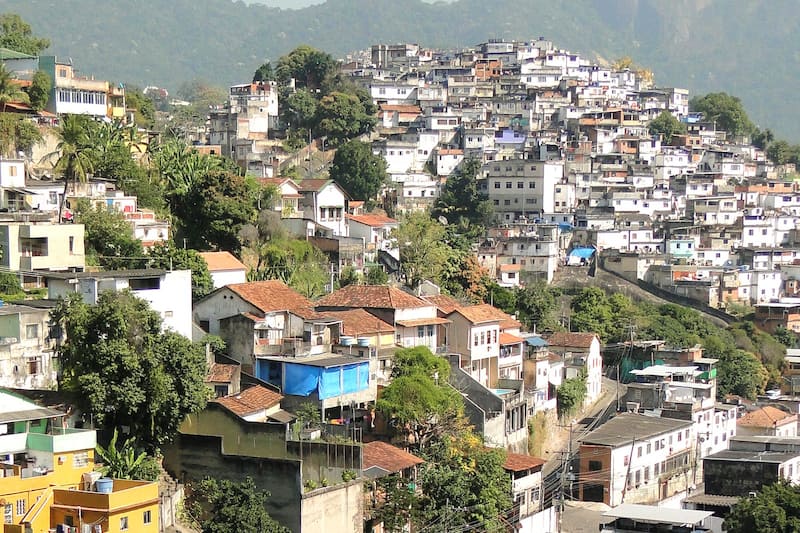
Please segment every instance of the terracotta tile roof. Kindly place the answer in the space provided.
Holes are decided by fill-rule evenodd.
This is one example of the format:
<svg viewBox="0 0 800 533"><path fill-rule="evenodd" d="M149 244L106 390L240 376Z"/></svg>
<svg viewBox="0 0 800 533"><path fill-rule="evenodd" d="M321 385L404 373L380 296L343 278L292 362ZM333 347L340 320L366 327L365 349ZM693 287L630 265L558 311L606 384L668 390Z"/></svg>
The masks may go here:
<svg viewBox="0 0 800 533"><path fill-rule="evenodd" d="M364 214L362 215L348 215L348 218L353 221L372 227L377 227L394 224L398 224L398 221L387 216L376 214Z"/></svg>
<svg viewBox="0 0 800 533"><path fill-rule="evenodd" d="M521 265L519 264L504 264L499 266L499 268L501 272L517 272L521 270Z"/></svg>
<svg viewBox="0 0 800 533"><path fill-rule="evenodd" d="M505 462L503 466L504 469L509 471L516 472L523 471L542 466L546 462L542 459L528 455L513 453L507 453Z"/></svg>
<svg viewBox="0 0 800 533"><path fill-rule="evenodd" d="M737 424L743 426L769 428L791 422L796 419L796 415L791 414L772 406L768 405L753 411L749 411L738 420Z"/></svg>
<svg viewBox="0 0 800 533"><path fill-rule="evenodd" d="M433 295L421 297L426 301L437 307L439 311L446 315L448 315L454 311L464 306L465 305L448 295Z"/></svg>
<svg viewBox="0 0 800 533"><path fill-rule="evenodd" d="M363 445L362 450L362 468L365 470L373 467L377 467L389 472L396 473L408 468L424 463L423 460L410 453L389 444L379 441L373 441Z"/></svg>
<svg viewBox="0 0 800 533"><path fill-rule="evenodd" d="M350 309L352 310L332 311L326 311L324 315L342 320L342 334L350 336L357 336L366 334L391 333L396 329L390 324L362 309Z"/></svg>
<svg viewBox="0 0 800 533"><path fill-rule="evenodd" d="M213 363L210 368L206 377L205 381L209 383L230 383L238 366L239 365L227 364Z"/></svg>
<svg viewBox="0 0 800 533"><path fill-rule="evenodd" d="M313 311L313 303L308 299L278 280L261 281L227 285L226 287L263 312L270 312L288 310L304 318L315 318L321 316Z"/></svg>
<svg viewBox="0 0 800 533"><path fill-rule="evenodd" d="M260 385L256 385L236 394L218 398L211 401L218 403L230 411L238 416L246 416L253 413L273 407L279 404L283 396Z"/></svg>
<svg viewBox="0 0 800 533"><path fill-rule="evenodd" d="M546 339L550 346L555 347L590 348L593 340L596 336L596 334L592 333L560 332L555 332Z"/></svg>
<svg viewBox="0 0 800 533"><path fill-rule="evenodd" d="M499 345L507 345L520 343L525 342L523 338L515 335L504 332L501 332L499 338Z"/></svg>
<svg viewBox="0 0 800 533"><path fill-rule="evenodd" d="M356 200L349 202L349 207L352 208L359 208L363 206L365 202L363 201L354 201Z"/></svg>
<svg viewBox="0 0 800 533"><path fill-rule="evenodd" d="M489 322L500 322L504 319L496 314L499 310L488 304L477 304L479 305L464 306L457 309L453 312L460 314L473 324L477 324Z"/></svg>
<svg viewBox="0 0 800 533"><path fill-rule="evenodd" d="M200 252L199 255L204 259L208 266L209 272L240 270L246 270L246 266L242 263L234 256L229 252L224 251L220 252Z"/></svg>
<svg viewBox="0 0 800 533"><path fill-rule="evenodd" d="M459 149L439 149L438 152L439 155L463 155L463 150Z"/></svg>
<svg viewBox="0 0 800 533"><path fill-rule="evenodd" d="M360 308L393 309L419 308L431 305L417 297L394 287L373 285L351 285L340 289L322 298L315 303L316 309L327 307Z"/></svg>
<svg viewBox="0 0 800 533"><path fill-rule="evenodd" d="M303 179L298 184L298 190L302 192L317 192L321 190L326 185L333 182L328 179Z"/></svg>
<svg viewBox="0 0 800 533"><path fill-rule="evenodd" d="M396 111L402 113L421 113L421 108L415 105L393 104L380 104L379 107L381 111Z"/></svg>

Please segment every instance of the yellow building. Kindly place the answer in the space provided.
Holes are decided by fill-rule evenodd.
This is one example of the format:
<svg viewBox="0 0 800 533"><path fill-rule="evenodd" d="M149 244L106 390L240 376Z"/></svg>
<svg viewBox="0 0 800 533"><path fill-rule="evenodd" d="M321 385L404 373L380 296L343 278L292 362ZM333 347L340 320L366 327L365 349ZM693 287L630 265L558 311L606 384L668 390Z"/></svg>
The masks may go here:
<svg viewBox="0 0 800 533"><path fill-rule="evenodd" d="M109 480L97 483L98 474L94 472L94 451L96 444L96 434L94 430L66 428L64 413L43 407L0 389L0 510L3 514L3 533L47 533L60 530L66 533L135 532L158 531L158 483L126 480ZM110 492L97 492L103 488Z"/></svg>

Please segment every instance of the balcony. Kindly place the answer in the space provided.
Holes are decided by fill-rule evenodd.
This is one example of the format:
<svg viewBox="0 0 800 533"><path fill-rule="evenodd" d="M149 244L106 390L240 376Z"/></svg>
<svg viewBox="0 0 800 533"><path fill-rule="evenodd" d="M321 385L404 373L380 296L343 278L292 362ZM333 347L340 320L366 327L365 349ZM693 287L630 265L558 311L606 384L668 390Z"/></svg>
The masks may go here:
<svg viewBox="0 0 800 533"><path fill-rule="evenodd" d="M9 434L0 436L0 454L11 454L24 452L27 448L27 433L18 433L14 434Z"/></svg>
<svg viewBox="0 0 800 533"><path fill-rule="evenodd" d="M27 433L27 448L31 450L53 453L63 453L81 450L93 450L96 446L96 430L52 428L47 434Z"/></svg>
<svg viewBox="0 0 800 533"><path fill-rule="evenodd" d="M53 504L61 507L79 509L91 508L103 512L109 512L158 502L158 484L153 482L113 479L113 491L109 493L104 493L75 490L53 489Z"/></svg>

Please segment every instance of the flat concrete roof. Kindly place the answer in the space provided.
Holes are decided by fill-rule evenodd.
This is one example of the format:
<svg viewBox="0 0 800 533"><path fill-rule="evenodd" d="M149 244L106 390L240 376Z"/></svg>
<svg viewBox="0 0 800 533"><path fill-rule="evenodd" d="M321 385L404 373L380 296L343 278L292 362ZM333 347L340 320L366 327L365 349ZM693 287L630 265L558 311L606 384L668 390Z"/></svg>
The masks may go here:
<svg viewBox="0 0 800 533"><path fill-rule="evenodd" d="M768 463L779 464L796 459L800 456L800 452L774 452L743 450L723 450L714 454L708 456L703 460L713 460L739 462L758 463Z"/></svg>
<svg viewBox="0 0 800 533"><path fill-rule="evenodd" d="M604 513L604 517L629 519L638 522L642 522L658 524L667 524L680 526L687 525L696 525L701 523L714 514L709 511L703 511L679 509L668 508L636 504L622 504Z"/></svg>
<svg viewBox="0 0 800 533"><path fill-rule="evenodd" d="M598 428L579 440L583 444L596 444L616 447L628 444L634 440L646 439L670 432L692 427L692 422L681 420L651 416L635 413L623 413L616 416Z"/></svg>

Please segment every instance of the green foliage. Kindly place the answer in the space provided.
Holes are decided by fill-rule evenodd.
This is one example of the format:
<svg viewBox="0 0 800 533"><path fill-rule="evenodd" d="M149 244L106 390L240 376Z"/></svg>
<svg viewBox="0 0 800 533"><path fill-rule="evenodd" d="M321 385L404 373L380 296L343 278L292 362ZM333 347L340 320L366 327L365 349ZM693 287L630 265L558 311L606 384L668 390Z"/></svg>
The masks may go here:
<svg viewBox="0 0 800 533"><path fill-rule="evenodd" d="M723 526L728 533L779 533L800 531L800 488L792 485L789 481L782 479L771 485L766 485L756 495L740 499L732 508L725 520Z"/></svg>
<svg viewBox="0 0 800 533"><path fill-rule="evenodd" d="M419 514L424 522L441 524L441 530L461 530L472 529L490 532L507 531L507 521L501 517L511 509L511 478L503 468L506 456L505 449L488 448L473 434L464 432L459 434L442 438L426 450L421 482L423 495L419 504Z"/></svg>
<svg viewBox="0 0 800 533"><path fill-rule="evenodd" d="M103 465L101 472L103 476L118 479L156 481L161 473L157 460L143 451L138 452L133 438L125 440L118 449L117 447L118 433L117 428L114 428L112 437L107 447L98 444L96 448L97 455L102 461Z"/></svg>
<svg viewBox="0 0 800 533"><path fill-rule="evenodd" d="M80 408L91 417L97 427L107 430L126 425L146 449L153 449L170 440L185 417L202 409L210 392L204 382L207 369L204 348L175 333L161 331L161 318L147 303L128 292L108 292L101 293L94 307L84 303L78 295L60 302L52 312L53 322L61 325L68 339L58 349L62 372L60 389L72 392L78 400Z"/></svg>
<svg viewBox="0 0 800 533"><path fill-rule="evenodd" d="M572 300L571 307L573 312L570 322L572 329L578 331L593 332L598 334L603 342L618 342L626 339L626 326L633 320L634 308L630 299L618 293L609 297L602 289L595 287L583 288Z"/></svg>
<svg viewBox="0 0 800 533"><path fill-rule="evenodd" d="M670 143L674 135L678 134L685 133L687 129L685 124L680 121L671 113L665 110L657 117L650 122L648 127L650 135L662 134L665 143Z"/></svg>
<svg viewBox="0 0 800 533"><path fill-rule="evenodd" d="M396 241L400 251L401 273L405 284L414 290L425 280L438 280L451 248L444 242L445 230L443 226L430 218L429 214L422 212L415 212L408 215L392 233L392 238Z"/></svg>
<svg viewBox="0 0 800 533"><path fill-rule="evenodd" d="M69 183L84 182L88 179L88 174L93 171L93 152L95 148L91 142L90 133L93 124L89 116L68 114L60 117L60 124L56 132L57 140L56 151L45 157L57 157L53 167L54 172L61 175L64 185L62 201L59 207L58 220L60 221L64 202L66 198Z"/></svg>
<svg viewBox="0 0 800 533"><path fill-rule="evenodd" d="M0 294L5 295L14 295L24 292L20 281L19 275L11 272L0 272Z"/></svg>
<svg viewBox="0 0 800 533"><path fill-rule="evenodd" d="M755 132L755 127L749 118L740 99L724 92L710 93L692 98L690 102L690 109L695 112L703 112L705 120L715 122L717 128L726 131L728 135L749 135Z"/></svg>
<svg viewBox="0 0 800 533"><path fill-rule="evenodd" d="M796 348L798 344L798 336L792 331L782 326L778 326L773 336L776 340L787 348Z"/></svg>
<svg viewBox="0 0 800 533"><path fill-rule="evenodd" d="M21 100L26 98L26 94L16 82L12 74L6 70L4 63L0 63L0 112L5 113L7 104L12 102Z"/></svg>
<svg viewBox="0 0 800 533"><path fill-rule="evenodd" d="M43 140L41 133L37 126L22 116L10 113L0 113L0 155L15 156L20 151L30 154L32 148Z"/></svg>
<svg viewBox="0 0 800 533"><path fill-rule="evenodd" d="M283 120L292 128L296 130L302 129L305 134L303 138L303 143L308 138L307 129L316 125L317 105L317 99L306 89L301 89L289 95L281 105L281 115Z"/></svg>
<svg viewBox="0 0 800 533"><path fill-rule="evenodd" d="M246 531L269 533L289 533L289 530L271 518L265 509L264 503L269 497L269 493L258 489L252 478L248 477L242 482L207 478L198 483L191 483L186 510L194 524L203 533L238 533Z"/></svg>
<svg viewBox="0 0 800 533"><path fill-rule="evenodd" d="M239 232L239 239L244 247L243 256L250 259L246 263L253 265L248 272L248 279L252 281L271 279L279 279L307 297L314 298L324 295L326 284L330 282L328 258L307 240L291 238L281 223L279 213L263 209L254 223L245 224Z"/></svg>
<svg viewBox="0 0 800 533"><path fill-rule="evenodd" d="M373 154L370 144L355 140L351 140L337 149L330 169L330 177L346 191L353 200L374 200L388 179L386 171L386 163L382 156Z"/></svg>
<svg viewBox="0 0 800 533"><path fill-rule="evenodd" d="M559 290L542 281L538 281L516 290L514 310L506 312L516 313L520 321L530 330L534 330L538 332L554 331L560 328L557 318Z"/></svg>
<svg viewBox="0 0 800 533"><path fill-rule="evenodd" d="M337 61L330 55L307 45L300 45L286 55L279 58L275 72L277 78L284 86L293 78L298 88L306 88L313 92L320 88L324 80L337 69Z"/></svg>
<svg viewBox="0 0 800 533"><path fill-rule="evenodd" d="M400 431L408 431L416 448L423 448L433 440L447 434L451 434L463 421L463 400L459 393L448 383L450 368L446 359L434 355L426 346L398 350L393 358L392 381L383 391L376 404L376 409L385 415L392 425Z"/></svg>
<svg viewBox="0 0 800 533"><path fill-rule="evenodd" d="M126 107L134 110L134 124L138 127L149 129L155 127L155 105L152 99L145 95L143 93L139 87L132 85L125 85L125 99Z"/></svg>
<svg viewBox="0 0 800 533"><path fill-rule="evenodd" d="M52 80L48 74L41 70L37 70L33 76L30 85L27 90L28 97L31 108L36 111L44 110L48 102L50 91L52 87Z"/></svg>
<svg viewBox="0 0 800 533"><path fill-rule="evenodd" d="M440 195L435 204L431 214L433 218L445 217L449 223L457 223L464 218L468 222L468 226L476 227L471 232L472 236L479 236L490 220L492 213L492 209L487 195L479 190L477 179L481 166L479 159L471 158L463 161L459 168L448 178Z"/></svg>
<svg viewBox="0 0 800 533"><path fill-rule="evenodd" d="M388 283L388 275L382 267L378 266L373 266L366 269L365 277L364 280L367 285L384 285Z"/></svg>
<svg viewBox="0 0 800 533"><path fill-rule="evenodd" d="M363 278L354 268L350 266L345 266L342 270L339 276L338 283L339 288L345 287L351 285L357 285L362 284Z"/></svg>
<svg viewBox="0 0 800 533"><path fill-rule="evenodd" d="M142 260L133 260L130 258L143 258L142 242L134 237L130 223L126 221L123 214L117 210L103 206L95 207L86 200L82 199L75 210L76 221L84 225L84 244L87 263L100 266L106 269L114 270L125 269L134 269L142 266Z"/></svg>
<svg viewBox="0 0 800 533"><path fill-rule="evenodd" d="M12 13L0 14L0 47L9 49L26 54L37 56L42 51L50 46L50 40L34 36L30 25L22 19L19 15Z"/></svg>
<svg viewBox="0 0 800 533"><path fill-rule="evenodd" d="M321 413L317 404L309 401L301 404L295 411L298 421L304 428L313 427L317 427L322 419Z"/></svg>
<svg viewBox="0 0 800 533"><path fill-rule="evenodd" d="M192 299L196 301L210 293L213 289L213 282L206 262L196 250L180 248L171 243L156 243L147 253L149 267L176 270L191 270L192 284Z"/></svg>
<svg viewBox="0 0 800 533"><path fill-rule="evenodd" d="M377 122L376 117L371 113L371 109L356 95L349 93L335 91L323 97L317 107L316 126L317 136L327 136L329 143L333 146L337 146L354 137L370 132Z"/></svg>
<svg viewBox="0 0 800 533"><path fill-rule="evenodd" d="M253 222L256 216L256 203L259 194L258 185L251 180L225 170L220 169L204 172L197 175L185 194L175 196L173 202L173 212L179 219L177 243L185 239L187 246L199 250L213 249L238 253L241 246L238 235L244 225Z"/></svg>
<svg viewBox="0 0 800 533"><path fill-rule="evenodd" d="M274 81L276 77L274 70L270 62L267 61L257 68L254 73L252 81L255 83L265 81Z"/></svg>
<svg viewBox="0 0 800 533"><path fill-rule="evenodd" d="M560 386L556 389L557 401L557 409L559 416L566 416L572 414L583 405L587 392L586 375L582 374L576 377L564 380Z"/></svg>
<svg viewBox="0 0 800 533"><path fill-rule="evenodd" d="M346 483L355 480L358 476L357 472L354 471L354 470L346 469L342 472L342 481Z"/></svg>
<svg viewBox="0 0 800 533"><path fill-rule="evenodd" d="M382 523L384 531L388 533L402 533L408 530L408 524L418 516L420 500L415 492L409 488L409 481L397 474L391 474L377 479L374 484L375 495L373 499L374 507L370 510L375 523ZM370 484L366 490L374 490Z"/></svg>

